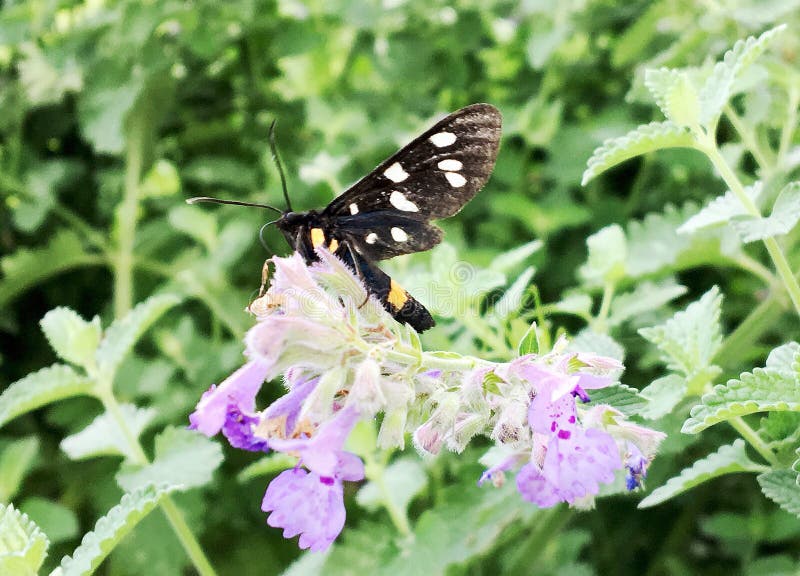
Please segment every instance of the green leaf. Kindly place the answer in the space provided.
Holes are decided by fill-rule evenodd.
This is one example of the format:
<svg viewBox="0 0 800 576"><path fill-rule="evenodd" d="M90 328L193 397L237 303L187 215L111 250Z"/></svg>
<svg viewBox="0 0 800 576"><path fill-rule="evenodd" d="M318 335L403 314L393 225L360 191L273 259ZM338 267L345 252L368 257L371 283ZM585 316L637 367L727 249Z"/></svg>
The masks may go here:
<svg viewBox="0 0 800 576"><path fill-rule="evenodd" d="M796 342L792 341L777 347L770 351L765 364L765 368L785 373L790 375L795 373L795 363L798 353L800 353L800 345Z"/></svg>
<svg viewBox="0 0 800 576"><path fill-rule="evenodd" d="M47 536L51 544L73 538L78 535L79 527L77 516L73 511L59 503L37 497L25 499L20 508L30 519L36 523Z"/></svg>
<svg viewBox="0 0 800 576"><path fill-rule="evenodd" d="M52 348L63 359L74 364L87 368L93 367L95 353L100 341L102 330L99 317L95 316L91 322L87 322L71 309L63 307L59 307L49 311L40 321L40 325Z"/></svg>
<svg viewBox="0 0 800 576"><path fill-rule="evenodd" d="M56 364L30 374L8 386L0 396L0 427L14 418L53 402L76 396L93 394L94 382L86 377L75 372L71 367L60 364Z"/></svg>
<svg viewBox="0 0 800 576"><path fill-rule="evenodd" d="M526 261L529 257L542 248L543 244L542 240L533 240L505 252L503 252L493 258L488 268L505 273L511 272L516 267Z"/></svg>
<svg viewBox="0 0 800 576"><path fill-rule="evenodd" d="M506 291L501 298L495 305L491 312L504 320L522 308L524 303L524 296L533 275L535 271L533 267L528 267L523 271Z"/></svg>
<svg viewBox="0 0 800 576"><path fill-rule="evenodd" d="M740 375L739 379L731 379L724 385L716 385L713 391L703 396L700 404L693 407L682 429L684 433L695 434L715 424L732 418L765 411L800 411L800 387L797 376L773 369L755 368L752 373L746 372Z"/></svg>
<svg viewBox="0 0 800 576"><path fill-rule="evenodd" d="M524 356L528 354L537 354L541 348L539 339L537 322L533 321L517 345L517 350L518 356Z"/></svg>
<svg viewBox="0 0 800 576"><path fill-rule="evenodd" d="M142 181L139 187L139 192L140 198L157 198L174 195L178 193L180 189L180 180L178 172L174 164L167 160L163 159L159 159L154 164Z"/></svg>
<svg viewBox="0 0 800 576"><path fill-rule="evenodd" d="M171 491L171 487L157 487L149 485L123 496L119 504L115 506L103 517L97 521L93 531L85 534L80 545L71 556L64 557L61 562L62 576L88 576L94 571L111 551L136 525L140 521L155 508L161 498Z"/></svg>
<svg viewBox="0 0 800 576"><path fill-rule="evenodd" d="M0 454L0 502L10 502L18 491L23 480L30 469L36 456L39 452L39 443L36 437L31 436L14 441L8 444Z"/></svg>
<svg viewBox="0 0 800 576"><path fill-rule="evenodd" d="M138 305L123 318L114 321L107 330L98 348L96 357L98 368L105 378L111 380L117 368L142 334L163 314L180 301L177 296L165 294L153 296Z"/></svg>
<svg viewBox="0 0 800 576"><path fill-rule="evenodd" d="M682 234L690 234L706 228L731 222L734 217L746 215L746 210L742 203L730 190L714 199L699 212L691 217L678 228L677 233ZM763 191L763 184L759 181L745 188L745 193L755 204Z"/></svg>
<svg viewBox="0 0 800 576"><path fill-rule="evenodd" d="M134 449L114 418L107 412L97 417L83 430L67 437L59 445L71 460L80 460L103 455L121 455L128 459L135 458ZM137 439L143 431L156 416L156 410L149 408L139 408L130 404L124 404L119 407L128 429L133 436Z"/></svg>
<svg viewBox="0 0 800 576"><path fill-rule="evenodd" d="M170 210L168 220L173 227L200 242L210 251L214 249L218 241L217 218L211 213L196 206L183 205L179 205Z"/></svg>
<svg viewBox="0 0 800 576"><path fill-rule="evenodd" d="M757 479L765 496L777 503L782 509L796 516L800 517L800 487L797 483L797 473L789 470L774 470L759 475Z"/></svg>
<svg viewBox="0 0 800 576"><path fill-rule="evenodd" d="M640 392L641 396L648 400L648 405L642 410L641 415L646 418L651 419L657 419L669 414L678 403L686 396L688 387L685 378L675 374L669 374L655 380Z"/></svg>
<svg viewBox="0 0 800 576"><path fill-rule="evenodd" d="M634 157L657 150L666 148L683 147L690 148L694 146L694 138L686 129L669 121L652 123L638 127L624 136L607 140L593 152L582 178L582 185L585 185L595 177L612 167Z"/></svg>
<svg viewBox="0 0 800 576"><path fill-rule="evenodd" d="M0 284L0 308L32 286L60 273L77 267L98 264L102 262L101 258L85 251L83 244L76 234L70 231L58 231L48 244L42 247L32 249L22 248L11 254L0 259L0 268L4 274Z"/></svg>
<svg viewBox="0 0 800 576"><path fill-rule="evenodd" d="M722 297L716 285L707 292L697 301L689 305L685 311L680 311L665 323L659 326L640 329L639 333L658 347L661 352L661 357L671 371L681 372L689 379L711 367L711 362L722 343L720 320Z"/></svg>
<svg viewBox="0 0 800 576"><path fill-rule="evenodd" d="M638 284L633 291L616 295L613 300L607 322L611 326L618 326L628 320L637 318L646 313L658 310L670 302L686 293L686 287L676 283L673 278L656 283L646 281Z"/></svg>
<svg viewBox="0 0 800 576"><path fill-rule="evenodd" d="M647 407L648 403L646 399L639 395L638 390L623 384L618 384L603 388L589 391L589 395L591 400L588 406L609 405L618 410L626 416L631 416L640 414L643 409Z"/></svg>
<svg viewBox="0 0 800 576"><path fill-rule="evenodd" d="M656 489L639 503L638 508L644 508L651 507L666 501L705 482L727 474L743 472L762 472L764 467L750 460L745 451L745 442L741 439L736 439L732 445L723 446L709 456L697 461L689 468L684 469L679 475L670 479L662 486Z"/></svg>
<svg viewBox="0 0 800 576"><path fill-rule="evenodd" d="M700 120L705 127L714 123L721 113L724 106L734 93L735 82L740 78L745 70L767 49L772 41L787 28L783 24L765 32L758 37L749 37L745 40L740 40L736 42L732 49L726 52L722 61L716 63L711 73L700 92Z"/></svg>
<svg viewBox="0 0 800 576"><path fill-rule="evenodd" d="M356 500L359 505L370 511L376 511L383 507L391 506L395 509L405 513L412 499L423 490L427 484L427 476L418 458L414 457L404 457L395 461L380 472L383 481L379 483L370 481L360 488L356 496Z"/></svg>
<svg viewBox="0 0 800 576"><path fill-rule="evenodd" d="M656 102L668 120L681 127L692 127L698 124L700 112L700 105L697 92L686 71L662 68L660 69L649 69L645 71L645 85L653 96Z"/></svg>
<svg viewBox="0 0 800 576"><path fill-rule="evenodd" d="M244 482L257 477L269 475L294 467L297 463L297 458L293 456L279 452L274 452L264 456L246 467L238 473L237 478L238 482Z"/></svg>
<svg viewBox="0 0 800 576"><path fill-rule="evenodd" d="M743 242L747 243L785 234L792 230L800 219L800 182L792 182L783 188L775 202L771 215L767 217L757 217L750 215L740 215L731 219L731 224L741 238Z"/></svg>
<svg viewBox="0 0 800 576"><path fill-rule="evenodd" d="M78 101L78 117L83 135L93 146L97 153L120 154L125 150L125 121L142 89L143 85L143 75L133 75L126 81L121 83L87 87L82 97Z"/></svg>
<svg viewBox="0 0 800 576"><path fill-rule="evenodd" d="M35 576L38 572L44 561L49 543L45 533L24 514L15 509L12 505L5 505L0 503L0 574L12 576Z"/></svg>
<svg viewBox="0 0 800 576"><path fill-rule="evenodd" d="M602 229L587 238L588 255L587 261L580 269L580 274L585 281L593 285L608 282L616 282L625 276L625 262L627 255L627 243L623 229L618 224L613 224Z"/></svg>
<svg viewBox="0 0 800 576"><path fill-rule="evenodd" d="M625 356L625 350L619 343L606 333L597 332L587 327L570 340L567 350L571 352L589 352L613 358L622 362Z"/></svg>
<svg viewBox="0 0 800 576"><path fill-rule="evenodd" d="M170 427L165 429L155 440L155 457L152 463L142 466L135 466L129 463L124 464L117 476L117 481L122 488L129 492L146 485L164 483L184 490L205 485L211 481L213 473L223 460L221 446L197 432L181 428Z"/></svg>

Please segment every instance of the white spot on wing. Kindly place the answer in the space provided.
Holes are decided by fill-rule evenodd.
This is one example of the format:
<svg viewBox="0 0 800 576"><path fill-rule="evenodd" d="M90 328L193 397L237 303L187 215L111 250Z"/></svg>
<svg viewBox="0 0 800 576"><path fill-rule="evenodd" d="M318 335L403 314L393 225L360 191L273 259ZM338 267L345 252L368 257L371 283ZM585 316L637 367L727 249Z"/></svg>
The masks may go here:
<svg viewBox="0 0 800 576"><path fill-rule="evenodd" d="M408 240L408 235L403 229L396 227L391 227L391 234L393 239L398 242L404 242Z"/></svg>
<svg viewBox="0 0 800 576"><path fill-rule="evenodd" d="M397 161L384 171L384 176L396 183L402 182L407 179L409 175L402 167Z"/></svg>
<svg viewBox="0 0 800 576"><path fill-rule="evenodd" d="M392 206L393 206L399 210L409 212L418 212L419 208L412 202L407 199L403 193L396 191L392 191L389 200Z"/></svg>
<svg viewBox="0 0 800 576"><path fill-rule="evenodd" d="M450 132L439 132L429 137L429 139L435 146L440 148L449 146L453 144L456 140L456 135Z"/></svg>
<svg viewBox="0 0 800 576"><path fill-rule="evenodd" d="M355 215L358 214L359 210L357 204L355 203L351 203L349 206L349 208L351 215Z"/></svg>
<svg viewBox="0 0 800 576"><path fill-rule="evenodd" d="M366 243L371 244L375 244L378 238L377 234L373 232L372 232L367 235L365 239Z"/></svg>
<svg viewBox="0 0 800 576"><path fill-rule="evenodd" d="M451 159L446 159L441 161L437 165L439 169L447 171L460 171L464 165L459 160Z"/></svg>
<svg viewBox="0 0 800 576"><path fill-rule="evenodd" d="M445 176L452 187L457 188L463 187L466 183L466 179L460 174L455 172L445 172Z"/></svg>

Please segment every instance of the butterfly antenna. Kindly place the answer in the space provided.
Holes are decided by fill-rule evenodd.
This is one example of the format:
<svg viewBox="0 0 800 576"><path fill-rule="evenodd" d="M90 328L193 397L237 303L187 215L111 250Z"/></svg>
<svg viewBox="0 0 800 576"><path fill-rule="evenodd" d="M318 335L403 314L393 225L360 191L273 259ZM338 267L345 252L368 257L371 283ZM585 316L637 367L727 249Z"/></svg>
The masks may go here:
<svg viewBox="0 0 800 576"><path fill-rule="evenodd" d="M279 174L283 193L288 211L293 212L288 193L285 176L281 161L277 149L275 141L275 127L278 120L273 120L270 126L269 133L269 144L273 159L277 167Z"/></svg>
<svg viewBox="0 0 800 576"><path fill-rule="evenodd" d="M230 200L226 200L210 197L194 197L186 200L187 204L206 203L212 203L232 205L263 208L273 210L279 214L283 214L283 211L271 205Z"/></svg>

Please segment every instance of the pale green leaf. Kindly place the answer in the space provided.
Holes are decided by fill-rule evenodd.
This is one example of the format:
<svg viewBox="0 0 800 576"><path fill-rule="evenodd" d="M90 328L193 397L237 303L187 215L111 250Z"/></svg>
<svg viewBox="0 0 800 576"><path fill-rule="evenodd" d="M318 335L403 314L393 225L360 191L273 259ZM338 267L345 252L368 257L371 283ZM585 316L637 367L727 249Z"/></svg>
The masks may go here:
<svg viewBox="0 0 800 576"><path fill-rule="evenodd" d="M36 437L32 436L8 443L0 454L0 502L10 502L18 491L23 480L30 470L35 458L39 452L39 443Z"/></svg>
<svg viewBox="0 0 800 576"><path fill-rule="evenodd" d="M613 300L607 322L611 326L617 326L628 320L637 318L644 314L658 310L670 302L686 293L686 287L676 283L674 279L670 278L658 283L647 281L638 284L633 291L616 295Z"/></svg>
<svg viewBox="0 0 800 576"><path fill-rule="evenodd" d="M588 352L613 358L622 362L624 362L625 350L616 340L606 333L597 332L587 327L570 340L567 350L571 352Z"/></svg>
<svg viewBox="0 0 800 576"><path fill-rule="evenodd" d="M427 484L427 475L418 458L404 457L395 461L383 470L381 482L369 482L360 488L356 496L359 505L370 511L376 511L383 507L391 506L405 514L410 503L417 494L424 489Z"/></svg>
<svg viewBox="0 0 800 576"><path fill-rule="evenodd" d="M655 380L649 385L641 390L640 394L649 401L647 406L643 408L641 415L646 418L651 419L658 419L670 413L673 409L687 394L687 382L684 378L676 374L669 374Z"/></svg>
<svg viewBox="0 0 800 576"><path fill-rule="evenodd" d="M542 240L533 240L505 252L501 253L492 259L489 268L495 270L505 273L509 272L519 265L523 263L543 246Z"/></svg>
<svg viewBox="0 0 800 576"><path fill-rule="evenodd" d="M164 483L184 490L204 485L211 481L213 473L222 461L223 457L220 445L194 431L181 428L170 427L165 429L155 440L155 458L151 463L143 466L135 466L129 463L125 464L117 475L117 480L121 487L129 492L149 484Z"/></svg>
<svg viewBox="0 0 800 576"><path fill-rule="evenodd" d="M732 445L723 446L709 456L697 461L689 468L684 469L679 475L670 479L662 486L656 489L639 503L638 508L645 508L657 505L670 499L705 482L727 474L743 472L762 472L764 467L751 461L745 451L745 442L741 439L736 439Z"/></svg>
<svg viewBox="0 0 800 576"><path fill-rule="evenodd" d="M142 181L139 187L139 193L141 198L156 198L174 195L180 190L180 178L177 169L173 163L162 158L155 162Z"/></svg>
<svg viewBox="0 0 800 576"><path fill-rule="evenodd" d="M738 198L731 191L727 191L725 194L714 199L699 212L691 217L678 228L678 234L691 234L699 230L714 226L728 223L735 217L747 214L746 210ZM757 202L763 189L763 184L759 181L745 188L745 193L753 202Z"/></svg>
<svg viewBox="0 0 800 576"><path fill-rule="evenodd" d="M78 460L105 455L120 455L130 459L135 456L134 449L114 418L108 413L104 413L95 418L89 425L82 430L63 439L60 446L70 459ZM130 404L122 404L120 408L121 414L130 433L137 439L143 431L156 416L156 411L151 408L139 408Z"/></svg>
<svg viewBox="0 0 800 576"><path fill-rule="evenodd" d="M615 385L589 391L590 402L587 406L605 405L609 405L615 408L626 416L639 415L649 402L640 395L636 389L623 384Z"/></svg>
<svg viewBox="0 0 800 576"><path fill-rule="evenodd" d="M757 217L749 215L740 215L731 219L731 224L741 238L743 242L747 243L785 234L792 230L800 219L800 182L792 182L783 188L775 202L771 215L767 217Z"/></svg>
<svg viewBox="0 0 800 576"><path fill-rule="evenodd" d="M711 73L700 92L700 120L703 125L709 126L718 118L724 106L734 93L734 85L748 67L768 48L770 43L787 28L785 23L765 32L758 37L752 37L736 42L732 49L726 52L722 60L716 63Z"/></svg>
<svg viewBox="0 0 800 576"><path fill-rule="evenodd" d="M247 466L237 474L237 481L244 482L260 476L271 475L284 470L294 467L297 463L297 458L293 456L279 452L274 452L263 457Z"/></svg>
<svg viewBox="0 0 800 576"><path fill-rule="evenodd" d="M541 348L537 323L533 321L519 342L517 348L518 356L524 356L528 354L538 354Z"/></svg>
<svg viewBox="0 0 800 576"><path fill-rule="evenodd" d="M795 375L774 369L755 368L752 373L746 372L740 375L739 379L731 379L724 385L716 385L713 391L703 396L700 404L693 407L682 429L684 433L695 434L717 423L738 417L758 412L773 411L800 411L800 385Z"/></svg>
<svg viewBox="0 0 800 576"><path fill-rule="evenodd" d="M588 257L586 263L580 267L580 274L585 281L592 284L600 284L617 281L625 275L625 262L627 255L627 243L623 229L617 223L605 227L587 238Z"/></svg>
<svg viewBox="0 0 800 576"><path fill-rule="evenodd" d="M10 384L0 395L0 427L14 418L53 402L76 396L92 394L94 383L87 377L78 373L70 367L62 364L56 364L28 375L22 379Z"/></svg>
<svg viewBox="0 0 800 576"><path fill-rule="evenodd" d="M777 503L782 509L796 516L800 517L800 487L797 482L798 476L796 472L788 470L775 470L758 475L758 481L765 496Z"/></svg>
<svg viewBox="0 0 800 576"><path fill-rule="evenodd" d="M78 117L83 135L99 153L118 154L124 151L125 145L125 121L142 89L143 83L143 74L134 74L125 82L100 86L90 86L78 101Z"/></svg>
<svg viewBox="0 0 800 576"><path fill-rule="evenodd" d="M686 147L690 148L694 146L694 138L687 130L669 121L652 123L638 127L624 136L607 140L593 152L582 178L582 185L585 185L595 177L612 167L617 165L631 158L660 149L679 147Z"/></svg>
<svg viewBox="0 0 800 576"><path fill-rule="evenodd" d="M62 576L87 576L95 570L117 544L148 514L153 510L163 496L173 489L169 487L157 487L149 485L140 488L134 492L123 495L119 504L115 506L103 517L96 522L94 530L84 535L80 545L71 556L64 557L61 562Z"/></svg>
<svg viewBox="0 0 800 576"><path fill-rule="evenodd" d="M47 538L40 528L25 515L17 510L11 505L0 504L0 574L12 576L35 576L44 561L49 543Z"/></svg>
<svg viewBox="0 0 800 576"><path fill-rule="evenodd" d="M528 267L521 273L503 295L491 311L502 319L506 319L514 313L520 310L524 303L523 299L531 279L535 271L533 267Z"/></svg>
<svg viewBox="0 0 800 576"><path fill-rule="evenodd" d="M770 351L765 364L765 368L788 374L788 375L795 374L796 365L795 364L798 353L800 353L800 345L796 342L792 341L777 347Z"/></svg>
<svg viewBox="0 0 800 576"><path fill-rule="evenodd" d="M170 210L168 218L170 223L175 229L180 231L193 238L204 245L209 251L214 249L217 243L218 236L217 223L217 218L211 213L196 206L183 205L179 205Z"/></svg>
<svg viewBox="0 0 800 576"><path fill-rule="evenodd" d="M58 307L48 312L40 321L40 325L52 348L64 360L83 367L92 367L94 363L94 355L99 344L102 331L99 317L95 317L91 322L87 322L71 309L63 307Z"/></svg>
<svg viewBox="0 0 800 576"><path fill-rule="evenodd" d="M711 367L711 363L722 342L720 320L722 297L717 287L713 287L698 300L660 326L640 329L639 333L645 338L655 344L660 350L662 359L670 370L680 372L689 378Z"/></svg>
<svg viewBox="0 0 800 576"><path fill-rule="evenodd" d="M3 273L3 277L0 281L0 307L4 307L7 303L32 286L60 273L81 266L100 264L102 260L99 256L87 253L82 242L74 232L68 231L58 231L47 245L33 249L21 248L14 253L0 259L0 268Z"/></svg>
<svg viewBox="0 0 800 576"><path fill-rule="evenodd" d="M700 105L697 91L686 71L663 68L659 69L649 69L645 71L645 85L653 96L656 102L668 120L681 127L692 127L698 124L700 109Z"/></svg>
<svg viewBox="0 0 800 576"><path fill-rule="evenodd" d="M165 294L151 297L139 304L124 317L113 322L107 330L98 348L96 358L98 367L106 378L112 378L116 369L141 335L164 313L179 302L179 298L173 295Z"/></svg>
<svg viewBox="0 0 800 576"><path fill-rule="evenodd" d="M77 517L74 511L59 503L39 497L33 497L25 500L20 507L21 511L25 513L47 536L51 543L56 543L76 537L79 532L79 525Z"/></svg>
<svg viewBox="0 0 800 576"><path fill-rule="evenodd" d="M592 300L589 295L581 292L572 292L566 294L557 302L553 305L555 309L561 312L585 316L590 316L592 307Z"/></svg>

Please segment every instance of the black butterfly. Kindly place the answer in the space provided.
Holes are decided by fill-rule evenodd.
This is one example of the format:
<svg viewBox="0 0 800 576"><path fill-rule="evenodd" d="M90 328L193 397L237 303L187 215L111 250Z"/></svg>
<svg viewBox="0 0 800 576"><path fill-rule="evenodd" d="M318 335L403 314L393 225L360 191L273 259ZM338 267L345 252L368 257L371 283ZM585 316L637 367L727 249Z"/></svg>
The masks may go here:
<svg viewBox="0 0 800 576"><path fill-rule="evenodd" d="M293 212L287 196L288 212L265 205L257 205L279 211L282 215L275 223L292 247L310 263L318 259L314 249L323 246L346 262L363 281L369 293L378 298L395 319L410 325L420 333L436 324L427 309L375 265L375 261L430 249L442 240L442 231L429 221L454 215L484 186L494 167L501 131L501 114L490 104L473 104L450 114L386 160L320 211ZM190 202L213 201L242 205L247 203L194 197Z"/></svg>

